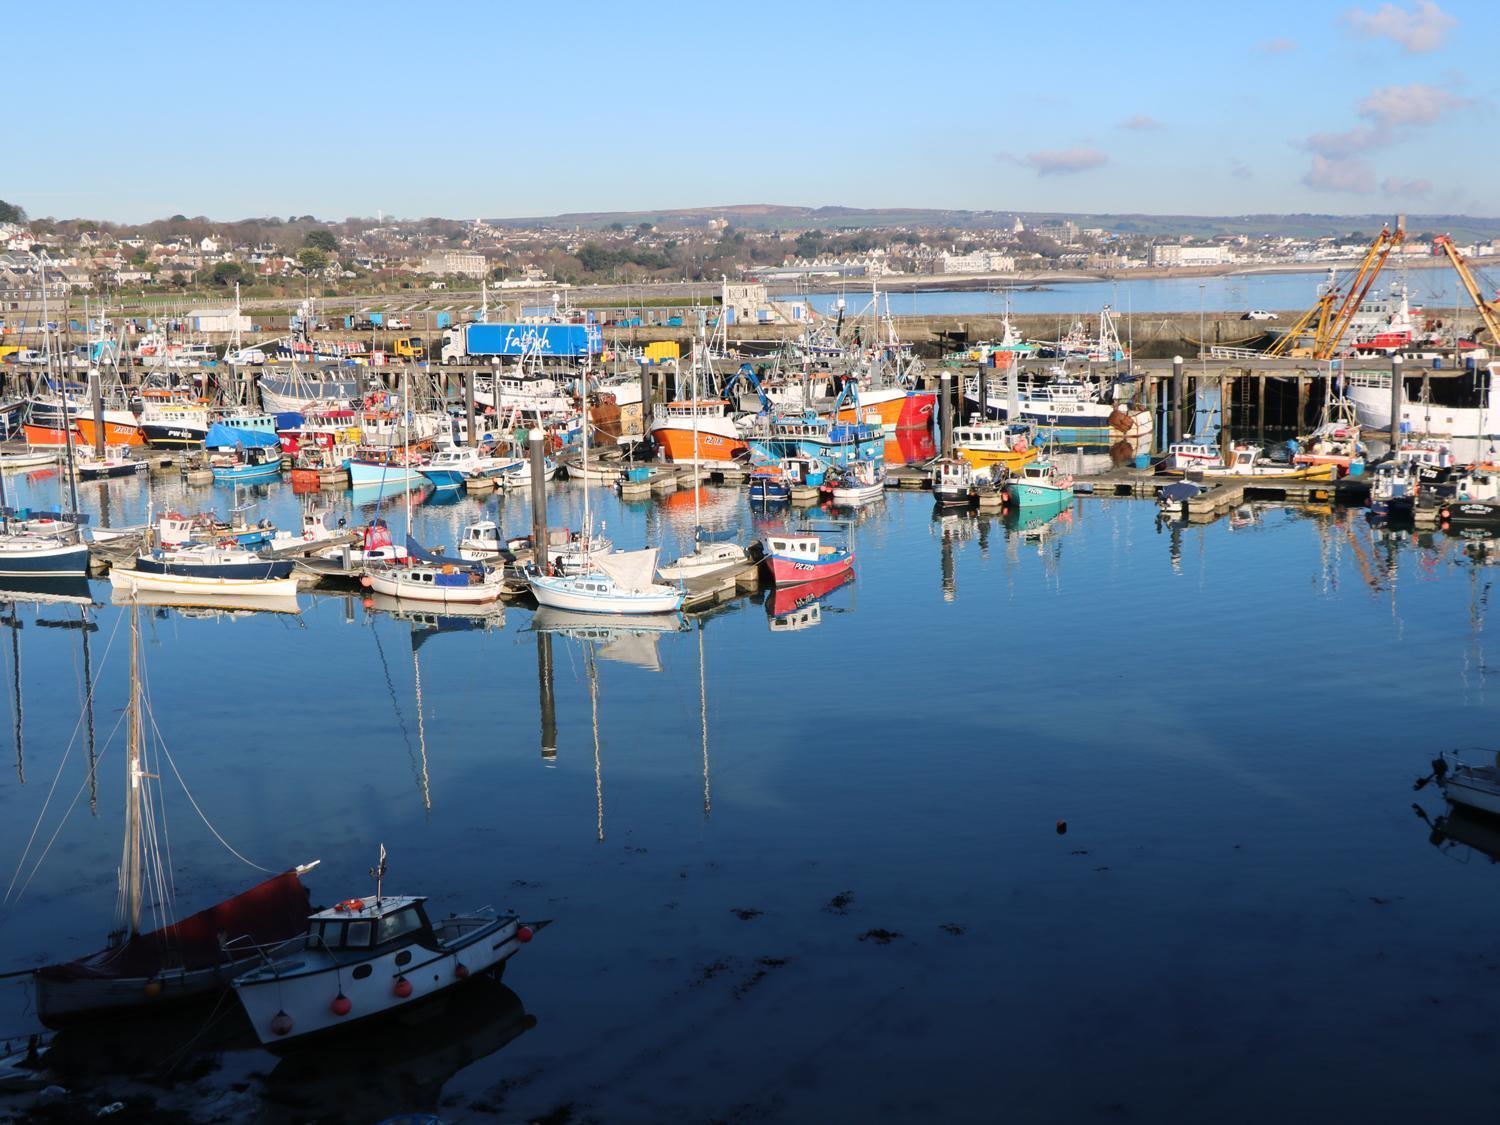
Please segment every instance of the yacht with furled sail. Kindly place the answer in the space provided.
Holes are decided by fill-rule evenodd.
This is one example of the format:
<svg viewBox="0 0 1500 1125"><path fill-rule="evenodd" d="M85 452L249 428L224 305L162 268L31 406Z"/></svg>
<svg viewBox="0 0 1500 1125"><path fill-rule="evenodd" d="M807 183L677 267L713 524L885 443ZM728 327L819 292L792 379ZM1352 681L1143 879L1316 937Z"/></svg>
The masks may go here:
<svg viewBox="0 0 1500 1125"><path fill-rule="evenodd" d="M365 563L360 583L376 593L402 599L444 604L469 605L493 602L500 597L504 573L481 562L436 554L416 541L411 532L411 497L409 490L405 492L406 536L404 556ZM409 401L409 374L403 380L403 397Z"/></svg>
<svg viewBox="0 0 1500 1125"><path fill-rule="evenodd" d="M99 952L34 970L37 1015L49 1028L97 1022L101 1017L135 1015L177 1002L211 998L226 991L235 977L262 961L265 952L296 936L309 909L308 892L299 880L317 861L282 872L216 905L184 918L175 918L170 884L165 878L164 835L157 768L147 759L152 747L147 731L157 729L141 683L139 609L130 603L130 694L126 711L125 836L119 875L119 928ZM142 931L143 916L149 907L159 925L155 930ZM165 743L156 743L154 758L171 757Z"/></svg>
<svg viewBox="0 0 1500 1125"><path fill-rule="evenodd" d="M657 548L626 552L614 551L591 553L592 521L589 497L590 486L585 473L583 488L583 527L580 541L582 548L575 573L565 573L560 560L551 559L550 547L539 563L533 562L525 574L538 605L555 609L598 614L677 613L686 597L682 588L657 582ZM585 425L582 432L582 464L587 469L589 448L589 427Z"/></svg>

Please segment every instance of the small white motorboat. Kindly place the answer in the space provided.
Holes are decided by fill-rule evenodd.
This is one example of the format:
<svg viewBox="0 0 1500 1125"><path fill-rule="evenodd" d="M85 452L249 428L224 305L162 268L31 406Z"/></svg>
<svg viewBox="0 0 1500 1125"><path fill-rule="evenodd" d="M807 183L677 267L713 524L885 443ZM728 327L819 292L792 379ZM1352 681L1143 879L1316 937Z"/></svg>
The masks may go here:
<svg viewBox="0 0 1500 1125"><path fill-rule="evenodd" d="M424 896L383 896L378 880L376 895L346 900L309 916L307 935L284 945L261 966L234 979L234 989L262 1045L274 1050L390 1013L485 974L500 977L507 961L533 934L513 913L498 913L489 906L434 922L427 917ZM384 873L384 848L378 873Z"/></svg>
<svg viewBox="0 0 1500 1125"><path fill-rule="evenodd" d="M570 575L546 575L532 568L527 575L532 592L540 606L586 613L615 614L676 613L681 607L686 595L681 588L652 581L656 568L656 548L629 552L620 552L590 557L581 573Z"/></svg>

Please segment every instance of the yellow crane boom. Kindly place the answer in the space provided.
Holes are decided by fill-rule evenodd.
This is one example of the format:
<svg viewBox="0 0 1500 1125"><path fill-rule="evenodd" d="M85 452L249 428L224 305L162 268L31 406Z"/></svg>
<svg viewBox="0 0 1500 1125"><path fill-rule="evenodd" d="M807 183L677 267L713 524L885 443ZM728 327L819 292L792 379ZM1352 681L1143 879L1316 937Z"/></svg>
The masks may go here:
<svg viewBox="0 0 1500 1125"><path fill-rule="evenodd" d="M1479 313L1494 342L1500 345L1500 316L1495 303L1484 298L1465 259L1458 251L1451 238L1441 234L1434 239L1434 246L1446 254L1458 275L1460 280Z"/></svg>
<svg viewBox="0 0 1500 1125"><path fill-rule="evenodd" d="M1339 297L1337 288L1331 288L1282 336L1273 343L1266 354L1272 356L1303 354L1318 360L1326 360L1333 357L1353 319L1390 255L1405 238L1404 217L1399 215L1394 233L1388 225L1384 226L1368 248L1338 308L1333 308ZM1310 333L1314 337L1311 349L1293 347L1297 340Z"/></svg>

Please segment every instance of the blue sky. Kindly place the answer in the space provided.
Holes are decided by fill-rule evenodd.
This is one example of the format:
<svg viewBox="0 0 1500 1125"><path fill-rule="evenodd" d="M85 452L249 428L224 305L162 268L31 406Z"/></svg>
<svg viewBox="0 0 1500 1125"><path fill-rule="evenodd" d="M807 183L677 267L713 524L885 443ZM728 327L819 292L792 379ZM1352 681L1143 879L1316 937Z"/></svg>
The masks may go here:
<svg viewBox="0 0 1500 1125"><path fill-rule="evenodd" d="M270 214L508 216L749 203L1205 214L1260 212L1456 212L1492 216L1500 157L1491 144L1500 96L1492 60L1500 29L1500 5L1454 0L1383 3L989 3L529 4L304 3L70 3L20 6L6 15L6 41L35 47L9 56L12 90L31 88L35 98L11 99L0 196L37 214L139 221L179 213L229 219Z"/></svg>

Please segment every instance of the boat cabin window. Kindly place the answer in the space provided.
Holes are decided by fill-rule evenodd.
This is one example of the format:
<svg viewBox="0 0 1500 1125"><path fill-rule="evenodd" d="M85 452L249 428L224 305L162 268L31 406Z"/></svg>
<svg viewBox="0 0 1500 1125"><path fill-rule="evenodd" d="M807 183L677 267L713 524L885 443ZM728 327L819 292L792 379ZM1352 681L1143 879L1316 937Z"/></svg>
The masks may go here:
<svg viewBox="0 0 1500 1125"><path fill-rule="evenodd" d="M377 945L423 929L422 924L415 908L406 908L380 918L377 936Z"/></svg>

